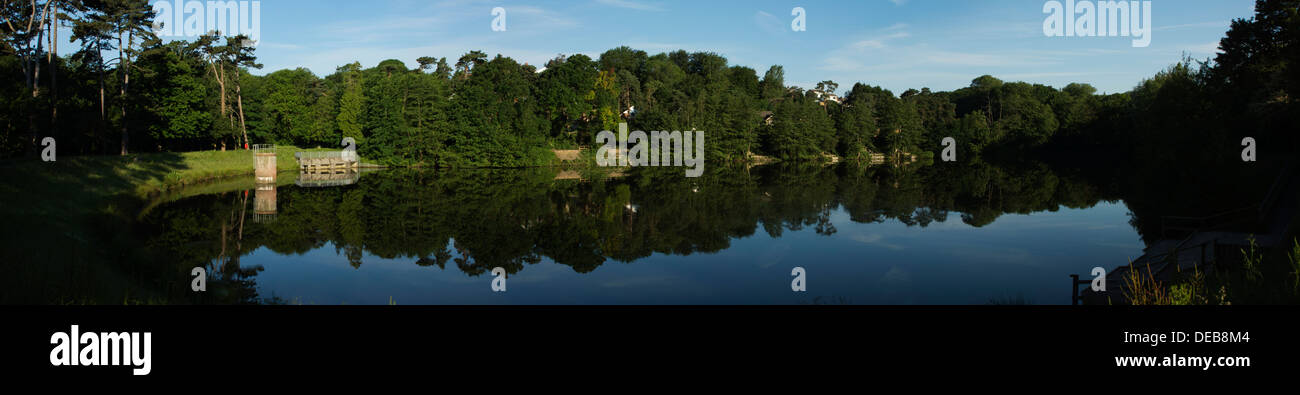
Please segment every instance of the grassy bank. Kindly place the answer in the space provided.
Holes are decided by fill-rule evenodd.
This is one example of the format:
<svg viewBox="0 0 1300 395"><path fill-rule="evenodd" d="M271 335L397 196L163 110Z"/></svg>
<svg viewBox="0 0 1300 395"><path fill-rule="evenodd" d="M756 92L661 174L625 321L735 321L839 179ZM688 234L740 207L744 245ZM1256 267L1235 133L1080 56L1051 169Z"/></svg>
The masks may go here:
<svg viewBox="0 0 1300 395"><path fill-rule="evenodd" d="M253 184L254 162L251 150L177 153L151 153L117 156L60 157L55 162L43 162L35 158L23 158L0 163L0 218L5 218L15 237L0 239L0 288L11 292L0 292L0 303L121 303L128 304L165 302L163 296L147 292L157 286L145 283L139 268L117 262L133 262L131 258L117 255L115 246L131 243L129 223L159 200L193 188L181 189L186 185ZM286 146L277 149L277 167L282 171L296 171L293 154L298 151L313 151ZM290 182L291 177L283 177L280 182ZM149 246L138 246L144 252Z"/></svg>
<svg viewBox="0 0 1300 395"><path fill-rule="evenodd" d="M204 182L220 178L253 174L254 170L252 152L243 150L225 151L202 151L179 153L148 153L123 156L92 156L59 158L56 162L43 162L33 159L19 160L0 166L1 185L8 184L33 186L43 184L59 185L74 182L80 183L94 195L113 195L123 193L130 193L141 197L156 194L172 188ZM290 146L277 147L277 166L282 171L294 171L296 164L293 154L300 151L315 151L323 149L302 149Z"/></svg>
<svg viewBox="0 0 1300 395"><path fill-rule="evenodd" d="M184 186L205 183L229 177L250 176L255 172L252 151L242 150L225 151L202 151L179 153L147 153L122 156L98 156L64 157L52 162L44 162L34 158L24 158L0 164L0 196L5 196L5 204L0 213L42 216L52 221L69 222L91 210L110 215L131 215L125 206L137 206L153 197ZM280 171L296 171L295 151L322 151L326 149L302 149L290 146L277 147L277 166Z"/></svg>
<svg viewBox="0 0 1300 395"><path fill-rule="evenodd" d="M250 176L255 172L252 151L204 151L181 153L150 153L116 156L63 157L53 162L44 162L34 158L23 158L0 164L0 196L4 196L0 211L2 217L16 219L28 226L51 229L79 229L89 217L109 215L131 218L153 197L183 186L214 181L225 177ZM295 151L315 151L286 146L277 148L277 167L282 171L296 170ZM76 238L80 235L69 234L64 236Z"/></svg>
<svg viewBox="0 0 1300 395"><path fill-rule="evenodd" d="M245 150L205 151L181 153L148 153L123 156L92 156L59 158L53 162L44 162L34 158L24 158L0 164L0 196L4 196L0 211L4 218L17 218L39 221L28 226L76 229L90 217L103 216L134 217L154 197L184 186L215 181L225 177L250 176L254 173L253 153ZM285 146L277 148L277 167L282 171L296 171L295 152L320 150Z"/></svg>

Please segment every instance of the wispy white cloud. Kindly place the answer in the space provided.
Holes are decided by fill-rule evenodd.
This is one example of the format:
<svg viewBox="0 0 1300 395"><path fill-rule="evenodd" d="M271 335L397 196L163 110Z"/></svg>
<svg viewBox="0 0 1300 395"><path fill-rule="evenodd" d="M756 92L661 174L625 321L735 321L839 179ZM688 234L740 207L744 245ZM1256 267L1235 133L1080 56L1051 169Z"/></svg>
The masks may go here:
<svg viewBox="0 0 1300 395"><path fill-rule="evenodd" d="M515 2L496 0L380 0L374 6L341 1L311 8L311 15L296 15L282 7L264 8L262 72L305 66L319 73L333 72L336 66L358 60L368 66L390 57L410 62L417 56L455 57L474 49L507 56L538 65L560 53L597 55L610 48L627 45L653 53L678 49L717 52L735 63L762 70L771 65L784 65L787 83L833 79L847 87L858 81L882 86L897 92L908 88L955 89L968 85L971 78L983 74L1055 85L1071 82L1089 82L1103 91L1121 91L1187 54L1202 59L1217 52L1217 42L1231 18L1252 16L1250 4L1191 7L1185 12L1159 19L1152 48L1131 49L1128 38L1047 38L1042 31L1041 4L1020 5L988 4L935 7L920 14L884 15L878 11L928 7L927 3L899 0L837 3L831 12L863 16L828 26L840 18L820 19L815 29L793 33L788 7L799 4L746 7L715 15L678 14L678 10L702 5L692 0L586 0L578 2ZM491 8L504 6L509 17L507 32L492 32ZM633 18L607 18L610 12L637 15ZM684 24L696 24L696 29L677 29Z"/></svg>
<svg viewBox="0 0 1300 395"><path fill-rule="evenodd" d="M922 41L908 40L912 36L906 23L896 23L888 27L878 29L870 36L849 42L830 52L819 68L824 71L865 75L884 73L914 73L921 69L933 72L946 72L950 70L1019 67L1036 67L1047 66L1061 63L1059 57L1028 51L982 51L967 49L936 48Z"/></svg>
<svg viewBox="0 0 1300 395"><path fill-rule="evenodd" d="M1218 54L1220 51L1219 46L1220 42L1217 41L1195 45L1188 46L1187 51L1193 54Z"/></svg>
<svg viewBox="0 0 1300 395"><path fill-rule="evenodd" d="M636 10L649 11L665 11L665 9L659 5L629 0L596 0L597 3L610 6Z"/></svg>
<svg viewBox="0 0 1300 395"><path fill-rule="evenodd" d="M508 20L511 24L511 28L519 25L519 21L524 21L524 29L542 28L546 29L565 28L575 27L579 25L578 21L565 13L557 12L538 7L528 6L512 6L508 8L508 12L516 15L521 14L527 16L526 18Z"/></svg>
<svg viewBox="0 0 1300 395"><path fill-rule="evenodd" d="M904 32L898 32L874 38L858 41L849 45L854 48L861 49L868 49L866 48L877 49L884 48L887 41L911 37L910 33Z"/></svg>
<svg viewBox="0 0 1300 395"><path fill-rule="evenodd" d="M1202 58L1216 55L1220 52L1218 40L1213 42L1191 43L1162 45L1154 50L1153 53L1160 54L1160 65L1163 66L1176 62L1169 59L1179 59L1185 56L1190 56L1194 58Z"/></svg>
<svg viewBox="0 0 1300 395"><path fill-rule="evenodd" d="M1097 72L1076 71L1072 72L1040 72L1018 73L1007 73L998 75L999 78L1010 81L1040 81L1046 79L1075 78L1111 74L1118 74L1113 72Z"/></svg>
<svg viewBox="0 0 1300 395"><path fill-rule="evenodd" d="M1155 31L1164 31L1194 28L1216 28L1227 29L1232 24L1228 21L1214 21L1208 22L1183 24L1164 26L1154 28Z"/></svg>
<svg viewBox="0 0 1300 395"><path fill-rule="evenodd" d="M1071 66L1066 56L1042 54L1031 49L980 48L937 46L913 38L905 31L897 31L864 39L847 42L829 52L815 69L845 84L855 82L878 83L891 81L894 89L929 87L936 89L955 89L966 85L970 79L982 74L994 74L1001 78L1033 80L1041 82L1028 73L1037 73L1039 77L1053 76L1062 79L1083 76L1085 72L1096 71Z"/></svg>
<svg viewBox="0 0 1300 395"><path fill-rule="evenodd" d="M368 67L386 59L399 59L414 67L414 59L423 56L433 56L455 58L471 50L481 50L492 56L499 54L511 57L522 63L541 65L556 54L531 48L521 39L551 32L576 29L579 21L567 13L540 7L523 5L507 6L507 32L491 32L490 4L479 0L450 0L428 6L419 12L381 13L363 18L353 18L317 25L303 32L300 36L315 43L310 52L302 51L303 46L281 42L264 42L263 47L295 52L293 56L263 57L268 69L306 67L318 74L332 73L338 66L357 61ZM476 27L465 23L477 19L483 22Z"/></svg>
<svg viewBox="0 0 1300 395"><path fill-rule="evenodd" d="M968 67L986 67L1045 66L1062 63L1062 62L1031 53L1003 52L967 52L935 49L915 48L908 48L910 54L909 58L929 64L948 65Z"/></svg>
<svg viewBox="0 0 1300 395"><path fill-rule="evenodd" d="M491 32L492 17L489 10L472 1L465 1L442 7L427 13L407 13L377 16L373 18L353 19L318 26L312 31L324 45L347 46L384 44L412 37L428 37L458 35L474 37L495 36L575 28L579 25L578 21L567 14L533 6L507 6L507 32ZM478 18L483 21L478 31L464 30L464 21Z"/></svg>
<svg viewBox="0 0 1300 395"><path fill-rule="evenodd" d="M754 16L755 24L762 30L770 34L775 34L784 32L786 30L786 26L783 21L772 14L762 11L757 11Z"/></svg>
<svg viewBox="0 0 1300 395"><path fill-rule="evenodd" d="M472 50L481 50L493 58L498 54L510 57L519 62L540 66L556 54L529 48L523 48L479 40L458 41L432 45L414 46L346 46L307 53L284 60L291 63L280 64L267 60L265 70L290 69L304 66L319 75L326 75L333 72L339 66L359 61L363 67L371 67L386 59L397 59L403 61L409 67L416 67L415 59L424 56L446 57L453 61L461 55Z"/></svg>
<svg viewBox="0 0 1300 395"><path fill-rule="evenodd" d="M707 42L693 43L673 43L646 41L632 41L621 44L632 48L645 51L653 55L660 52L669 52L679 50L683 50L689 52L714 52L724 56L733 61L742 56L745 51L741 49L732 47L727 44L716 44ZM598 49L593 58L597 56L607 49Z"/></svg>
<svg viewBox="0 0 1300 395"><path fill-rule="evenodd" d="M258 44L259 48L271 49L278 50L287 50L291 51L296 50L300 50L306 48L302 45L273 42L269 42L263 41Z"/></svg>

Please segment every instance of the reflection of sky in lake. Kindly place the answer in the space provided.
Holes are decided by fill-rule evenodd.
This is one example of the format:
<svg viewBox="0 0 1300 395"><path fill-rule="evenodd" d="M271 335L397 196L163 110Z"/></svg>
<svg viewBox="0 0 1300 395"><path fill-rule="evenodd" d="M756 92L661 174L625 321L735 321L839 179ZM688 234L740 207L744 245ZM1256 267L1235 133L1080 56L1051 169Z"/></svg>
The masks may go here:
<svg viewBox="0 0 1300 395"><path fill-rule="evenodd" d="M895 220L865 224L852 222L843 210L834 211L831 218L838 232L830 236L818 235L811 226L772 239L760 228L750 237L731 240L730 248L716 253L681 256L658 254L630 263L608 260L591 273L578 273L547 258L508 277L507 292L492 293L490 272L472 278L448 263L446 269L414 265L415 258L388 260L366 254L360 267L355 269L330 244L302 255L279 255L263 247L242 259L242 266L262 265L267 269L256 277L260 295L303 304L386 304L390 298L398 304L796 304L821 300L862 304L975 304L1022 299L1034 304L1069 304L1070 274L1087 275L1095 265L1110 270L1141 254L1143 244L1128 222L1127 209L1122 203L1101 202L1091 209L1070 209L1026 215L1006 214L982 229L962 224L959 213L949 213L946 222L935 222L926 227L909 227ZM791 268L802 265L807 271L808 292L791 292Z"/></svg>

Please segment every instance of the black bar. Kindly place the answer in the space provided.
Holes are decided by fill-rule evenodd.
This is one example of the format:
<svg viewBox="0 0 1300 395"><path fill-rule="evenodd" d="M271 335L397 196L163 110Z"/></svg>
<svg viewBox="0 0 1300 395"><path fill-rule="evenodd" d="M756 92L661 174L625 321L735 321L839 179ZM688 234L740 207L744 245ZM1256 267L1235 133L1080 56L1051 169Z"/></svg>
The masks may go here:
<svg viewBox="0 0 1300 395"><path fill-rule="evenodd" d="M152 333L150 377L198 377L220 371L250 378L277 378L290 373L360 380L371 376L400 377L409 372L490 372L485 366L527 367L530 372L556 372L616 370L626 374L651 376L662 369L738 369L742 372L775 372L843 370L873 375L914 371L1071 378L1085 372L1139 376L1178 374L1226 377L1294 370L1299 364L1288 354L1299 345L1293 332L1275 318L1292 315L1292 307L1170 308L1037 306L910 307L793 306L789 307L348 307L279 306L267 307L127 306L119 307L8 307L1 333L11 346L3 359L8 371L23 379L41 376L132 378L132 367L52 366L50 336L77 324L81 332L139 331ZM1115 367L1115 356L1171 356L1250 357L1250 367ZM1248 343L1167 343L1156 346L1123 341L1126 333L1167 333L1172 331L1249 333Z"/></svg>

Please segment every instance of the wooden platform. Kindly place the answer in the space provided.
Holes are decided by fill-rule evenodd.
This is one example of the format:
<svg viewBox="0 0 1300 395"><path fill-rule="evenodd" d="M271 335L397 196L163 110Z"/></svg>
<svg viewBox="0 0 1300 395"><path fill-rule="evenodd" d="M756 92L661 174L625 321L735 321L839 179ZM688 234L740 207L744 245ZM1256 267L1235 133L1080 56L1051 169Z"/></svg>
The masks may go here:
<svg viewBox="0 0 1300 395"><path fill-rule="evenodd" d="M1180 223L1186 223L1185 218L1175 218L1183 221L1163 221L1164 227L1189 232L1184 236L1163 239L1152 243L1144 250L1144 254L1127 265L1108 271L1106 275L1106 292L1092 292L1088 285L1087 276L1073 275L1075 285L1073 303L1100 304L1126 303L1128 292L1126 278L1135 270L1144 277L1167 285L1177 273L1214 270L1217 265L1236 261L1243 249L1248 248L1253 238L1256 248L1268 249L1284 245L1289 241L1283 238L1292 232L1290 225L1300 209L1295 202L1300 201L1300 176L1293 161L1278 176L1264 201L1245 210L1228 210L1229 215L1218 214L1197 219L1197 227L1188 228ZM1243 221L1247 226L1250 230L1241 230Z"/></svg>
<svg viewBox="0 0 1300 395"><path fill-rule="evenodd" d="M354 171L358 168L359 164L355 151L314 151L310 152L297 152L295 155L301 173L328 173L344 171Z"/></svg>

